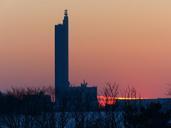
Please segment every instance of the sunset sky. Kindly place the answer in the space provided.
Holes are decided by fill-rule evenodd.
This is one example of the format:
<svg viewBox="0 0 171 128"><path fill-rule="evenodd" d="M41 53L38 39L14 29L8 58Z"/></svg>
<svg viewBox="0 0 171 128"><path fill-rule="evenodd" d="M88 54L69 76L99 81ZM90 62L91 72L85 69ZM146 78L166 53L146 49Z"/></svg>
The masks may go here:
<svg viewBox="0 0 171 128"><path fill-rule="evenodd" d="M19 87L30 86L34 87L54 85L54 25L62 22L65 8L69 10L70 34L69 50L70 58L70 80L71 84L77 85L85 79L91 85L99 86L99 90L107 82L118 82L123 89L129 85L135 87L142 97L153 98L164 97L169 83L171 83L171 4L171 0L0 0L0 89L5 90L14 87Z"/></svg>

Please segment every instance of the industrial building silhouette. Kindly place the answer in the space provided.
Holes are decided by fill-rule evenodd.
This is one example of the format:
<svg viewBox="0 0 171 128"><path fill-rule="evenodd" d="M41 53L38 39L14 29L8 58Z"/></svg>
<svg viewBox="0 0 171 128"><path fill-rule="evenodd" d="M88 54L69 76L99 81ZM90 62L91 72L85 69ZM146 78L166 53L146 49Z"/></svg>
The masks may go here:
<svg viewBox="0 0 171 128"><path fill-rule="evenodd" d="M68 46L69 40L69 21L67 9L66 11L65 9L63 22L64 23L55 25L55 97L56 101L57 109L58 110L64 109L64 107L68 110L81 110L79 111L85 110L85 111L90 109L91 110L96 108L98 104L97 99L97 87L88 87L86 82L84 81L80 86L76 86L72 87L71 86L69 82L69 54L68 49L69 51L69 44Z"/></svg>

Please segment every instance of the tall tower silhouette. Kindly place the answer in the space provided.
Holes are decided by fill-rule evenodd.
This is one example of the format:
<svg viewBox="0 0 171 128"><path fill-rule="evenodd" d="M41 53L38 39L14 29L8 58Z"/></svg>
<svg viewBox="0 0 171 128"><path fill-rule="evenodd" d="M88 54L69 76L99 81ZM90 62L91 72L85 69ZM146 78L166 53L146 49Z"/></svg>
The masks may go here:
<svg viewBox="0 0 171 128"><path fill-rule="evenodd" d="M65 10L63 22L60 24L55 25L55 91L56 109L60 111L61 110L65 107L68 111L73 111L73 110L77 111L81 111L81 110L77 110L77 106L83 106L87 106L87 105L92 109L96 108L98 102L97 101L97 88L95 87L87 87L87 83L85 82L80 86L74 87L70 87L69 80L69 56L68 52L69 34L69 30L68 32L69 26L69 22L67 10ZM84 107L81 109L83 110L85 108ZM83 102L78 102L76 101L81 101ZM82 98L79 100L78 99L78 98Z"/></svg>
<svg viewBox="0 0 171 128"><path fill-rule="evenodd" d="M65 92L69 86L69 65L68 46L68 38L69 36L68 31L69 27L68 20L68 15L67 10L65 10L64 15L63 23L61 24L55 25L55 89L56 101L59 101L61 98L65 93Z"/></svg>

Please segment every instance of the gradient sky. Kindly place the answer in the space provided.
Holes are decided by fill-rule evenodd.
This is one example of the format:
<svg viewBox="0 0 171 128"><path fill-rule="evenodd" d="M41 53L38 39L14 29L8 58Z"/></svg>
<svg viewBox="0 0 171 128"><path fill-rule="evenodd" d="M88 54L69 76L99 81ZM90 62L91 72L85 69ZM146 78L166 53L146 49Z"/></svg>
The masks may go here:
<svg viewBox="0 0 171 128"><path fill-rule="evenodd" d="M0 89L8 89L12 86L20 87L27 86L43 86L54 85L54 25L61 22L63 18L63 10L69 9L70 31L70 82L73 84L79 84L83 79L87 80L91 85L95 85L99 87L103 86L105 82L119 82L121 87L124 88L128 85L135 87L140 94L144 97L156 98L157 97L166 97L165 93L167 88L167 83L171 83L171 0L0 0Z"/></svg>

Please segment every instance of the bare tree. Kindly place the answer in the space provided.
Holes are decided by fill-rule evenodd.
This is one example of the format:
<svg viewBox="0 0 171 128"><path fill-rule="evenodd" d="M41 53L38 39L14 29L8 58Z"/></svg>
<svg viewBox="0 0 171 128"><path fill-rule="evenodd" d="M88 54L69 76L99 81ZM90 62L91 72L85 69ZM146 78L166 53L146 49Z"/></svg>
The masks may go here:
<svg viewBox="0 0 171 128"><path fill-rule="evenodd" d="M115 128L117 127L116 124L116 120L115 105L116 97L118 96L119 92L119 84L115 82L115 83L112 84L108 82L107 84L106 82L105 88L104 86L103 93L104 95L106 100L105 103L105 127L111 128Z"/></svg>
<svg viewBox="0 0 171 128"><path fill-rule="evenodd" d="M128 99L132 99L137 98L137 92L135 88L133 87L128 86L123 90L122 94L123 98Z"/></svg>
<svg viewBox="0 0 171 128"><path fill-rule="evenodd" d="M122 94L124 99L123 100L122 102L125 102L121 105L124 105L122 106L124 122L125 127L130 128L134 127L132 125L134 121L135 117L134 116L138 114L142 108L142 104L140 95L138 98L137 93L137 91L135 87L131 87L129 86L124 90L123 90Z"/></svg>
<svg viewBox="0 0 171 128"><path fill-rule="evenodd" d="M168 84L169 87L168 87L166 95L170 97L171 97L171 84Z"/></svg>
<svg viewBox="0 0 171 128"><path fill-rule="evenodd" d="M171 88L168 92L168 95L171 96Z"/></svg>

